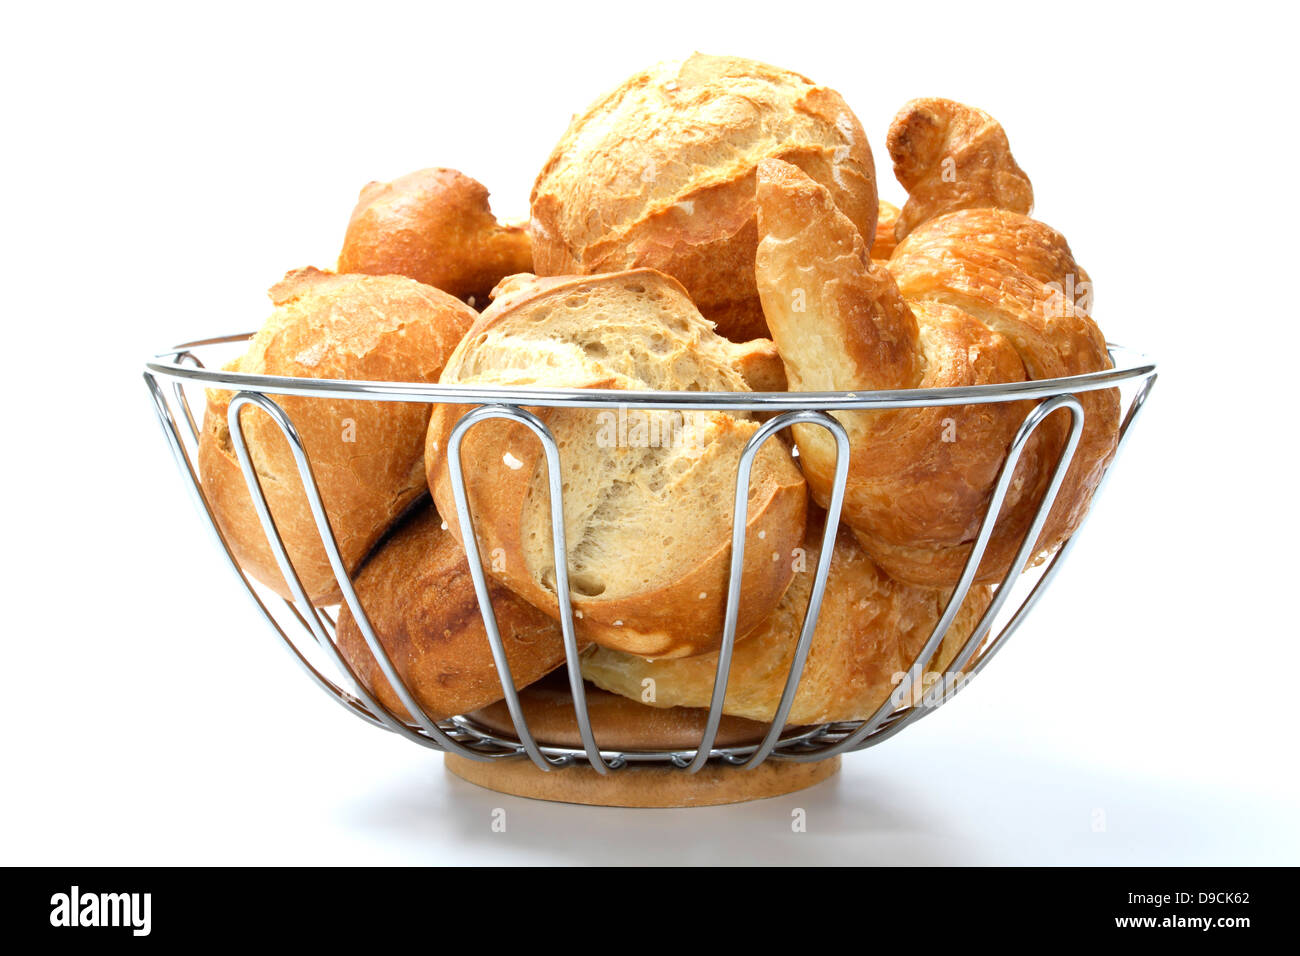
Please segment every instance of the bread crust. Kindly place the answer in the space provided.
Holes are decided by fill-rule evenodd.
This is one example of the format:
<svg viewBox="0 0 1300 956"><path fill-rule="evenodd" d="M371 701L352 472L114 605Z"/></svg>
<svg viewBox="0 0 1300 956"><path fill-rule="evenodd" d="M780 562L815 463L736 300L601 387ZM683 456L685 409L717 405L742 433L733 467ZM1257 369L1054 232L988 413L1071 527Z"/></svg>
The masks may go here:
<svg viewBox="0 0 1300 956"><path fill-rule="evenodd" d="M609 750L681 750L698 746L707 722L707 709L650 706L588 684L584 688L589 719L598 747ZM529 730L539 744L580 749L583 745L577 725L567 669L562 666L520 692L520 704ZM737 717L724 717L718 728L715 745L719 747L741 746L760 742L768 729L768 725ZM493 732L510 738L517 734L505 701L497 701L467 715L472 721Z"/></svg>
<svg viewBox="0 0 1300 956"><path fill-rule="evenodd" d="M919 98L908 102L896 116L888 132L887 144L897 180L908 192L908 199L895 222L895 241L901 241L920 224L948 212L972 208L997 208L1027 216L1033 206L1033 190L1029 179L1013 158L1006 134L999 122L982 110L942 98Z"/></svg>
<svg viewBox="0 0 1300 956"><path fill-rule="evenodd" d="M448 356L475 318L473 310L444 292L403 277L341 276L307 268L291 273L270 291L276 310L250 342L247 353L227 367L243 373L360 380L435 382ZM352 572L388 528L424 493L423 445L429 414L428 405L273 395L298 430L306 450L345 565ZM266 412L250 406L240 414L248 448L287 552L312 603L320 605L338 603L340 596L287 441ZM241 567L284 597L292 597L267 543L242 474L227 425L230 391L209 390L198 456L202 489L221 531Z"/></svg>
<svg viewBox="0 0 1300 956"><path fill-rule="evenodd" d="M879 204L879 212L875 236L870 248L870 255L873 260L886 260L890 258L897 244L895 231L900 213L899 207L882 200Z"/></svg>
<svg viewBox="0 0 1300 956"><path fill-rule="evenodd" d="M721 334L738 342L767 334L752 270L756 245L755 169L761 160L777 156L800 167L829 190L839 206L865 237L873 236L877 225L874 159L860 123L839 94L794 73L750 60L696 54L683 61L659 64L628 79L574 119L546 162L533 188L531 208L535 268L539 275L590 274L648 265L680 280L701 312L716 323Z"/></svg>
<svg viewBox="0 0 1300 956"><path fill-rule="evenodd" d="M887 577L868 557L849 530L842 528L837 535L826 589L812 644L787 723L797 725L866 719L897 690L898 679L923 648L946 605L947 592L901 584ZM821 516L811 518L804 548L809 558L773 614L734 651L724 709L726 714L769 723L774 716L788 675L810 596L819 553ZM707 707L710 703L717 664L716 652L682 660L652 661L600 647L591 649L582 659L582 676L604 689L660 707ZM974 586L927 668L927 675L906 702L914 704L949 666L990 602L990 587Z"/></svg>
<svg viewBox="0 0 1300 956"><path fill-rule="evenodd" d="M438 720L474 710L500 700L503 694L464 551L443 524L431 504L426 504L376 550L358 572L353 585L374 631L404 683L431 719ZM565 656L561 631L554 621L494 581L488 581L492 607L516 688L527 686L563 663ZM371 653L347 605L340 609L337 632L339 649L359 678L384 706L404 720L410 717Z"/></svg>
<svg viewBox="0 0 1300 956"><path fill-rule="evenodd" d="M532 271L531 241L525 224L500 224L490 210L488 190L481 183L454 169L430 168L409 173L390 182L372 182L363 188L349 222L338 262L338 272L405 276L443 290L481 309L486 306L491 289L506 275Z"/></svg>
<svg viewBox="0 0 1300 956"><path fill-rule="evenodd" d="M767 316L793 390L903 389L1004 383L1086 373L1112 367L1104 340L1083 303L1062 301L1061 290L1085 287L1088 280L1059 232L1016 211L992 207L959 208L916 224L886 262L873 262L854 226L838 212L826 191L791 165L769 160L758 172L761 242L755 266ZM911 583L936 587L953 585L968 557L1007 450L1033 403L1017 402L836 415L849 431L853 450L843 514L871 555L890 575ZM1006 573L1046 489L1070 427L1066 412L1057 412L1037 429L1023 452L976 581L996 581ZM1118 396L1112 391L1082 393L1086 425L1079 449L1035 550L1040 558L1075 530L1114 450L1119 418ZM820 429L796 426L801 464L816 500L828 500L834 472L835 448ZM945 209L936 185L910 161L901 162L911 180L932 183L924 207ZM942 148L926 144L926 156L970 154L961 142ZM981 141L995 140L985 124L976 124ZM914 129L906 110L894 126ZM994 184L1017 178L985 172ZM939 109L935 101L924 101L927 112ZM956 121L945 128L971 129Z"/></svg>
<svg viewBox="0 0 1300 956"><path fill-rule="evenodd" d="M531 409L556 436L566 483L564 512L577 631L591 641L651 656L682 656L711 649L720 638L730 557L732 498L739 454L759 425L745 414L693 413L672 433L670 413L647 414L636 422L664 422L663 443L639 444L613 411ZM442 382L650 389L747 390L741 370L753 353L716 336L673 279L645 269L609 275L512 281L470 331L447 365ZM551 615L557 616L546 465L540 444L523 424L488 420L465 434L461 458L484 565L519 595ZM791 555L802 539L807 499L803 478L783 443L770 440L756 456L751 480L738 634L751 630L774 608L792 578ZM439 509L460 541L466 541L456 516L446 455L450 433L466 407L438 406L431 417L426 455L429 483Z"/></svg>

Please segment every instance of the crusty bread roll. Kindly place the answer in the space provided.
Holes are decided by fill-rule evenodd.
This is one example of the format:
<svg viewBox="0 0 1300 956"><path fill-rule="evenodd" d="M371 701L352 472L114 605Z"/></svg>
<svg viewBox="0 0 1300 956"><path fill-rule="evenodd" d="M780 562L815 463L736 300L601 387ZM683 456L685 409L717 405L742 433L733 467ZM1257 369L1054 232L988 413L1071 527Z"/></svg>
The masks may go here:
<svg viewBox="0 0 1300 956"><path fill-rule="evenodd" d="M530 240L525 224L500 224L490 210L488 189L475 180L453 169L431 168L413 172L388 183L372 182L363 189L349 223L338 263L338 272L406 276L447 292L482 309L492 288L503 276L532 271Z"/></svg>
<svg viewBox="0 0 1300 956"><path fill-rule="evenodd" d="M809 654L787 723L795 725L866 719L896 691L899 679L923 648L946 605L947 593L894 582L877 568L847 529L841 529L836 540L826 590ZM734 650L724 709L727 714L769 723L775 714L786 681L808 603L819 554L821 516L810 518L805 563L774 614ZM681 660L650 660L597 646L583 655L582 676L604 689L661 707L709 707L718 660L716 652ZM915 703L951 663L989 603L991 588L974 586L927 669L927 675L905 702Z"/></svg>
<svg viewBox="0 0 1300 956"><path fill-rule="evenodd" d="M768 339L753 339L736 345L730 349L730 363L741 375L748 389L755 392L781 392L789 390L784 364L773 342Z"/></svg>
<svg viewBox="0 0 1300 956"><path fill-rule="evenodd" d="M333 379L432 382L477 314L452 296L404 277L337 275L307 269L292 273L270 291L276 310L250 342L246 354L226 368L243 373ZM353 571L385 531L425 490L422 449L429 413L427 404L274 396L302 438L345 564ZM248 407L240 414L249 451L287 552L312 603L336 604L340 596L287 441L266 412ZM198 456L203 491L219 526L241 567L286 598L292 596L278 569L249 495L226 421L231 392L210 389Z"/></svg>
<svg viewBox="0 0 1300 956"><path fill-rule="evenodd" d="M699 654L716 646L722 629L730 555L732 503L739 455L759 425L743 413L610 410L599 412L587 409L535 409L558 442L562 467L570 581L579 634L597 643L654 657ZM650 269L598 276L509 281L448 362L441 383L707 391L746 391L740 367L753 353L716 335L677 282ZM557 615L547 472L541 445L525 425L488 420L466 433L461 458L484 563L516 593L552 615ZM774 609L793 575L790 552L802 541L806 504L804 480L783 443L770 440L757 455L752 472L738 634L752 630ZM465 407L437 406L431 419L426 454L430 485L440 512L463 543L447 469L448 438Z"/></svg>
<svg viewBox="0 0 1300 956"><path fill-rule="evenodd" d="M532 193L533 256L539 276L607 272L639 266L651 266L680 280L702 313L717 323L719 333L736 341L767 335L752 273L756 244L754 190L756 165L765 158L779 157L799 166L829 190L838 206L868 240L876 231L875 167L866 136L851 109L837 93L794 73L746 59L695 54L683 61L660 64L635 75L574 118L539 175Z"/></svg>
<svg viewBox="0 0 1300 956"><path fill-rule="evenodd" d="M681 750L698 746L705 728L708 711L696 708L648 706L588 684L584 688L588 715L597 745L605 750ZM566 667L560 667L520 692L521 708L529 730L539 744L580 749L583 745L578 728ZM718 747L740 746L760 742L768 729L768 725L729 715L720 722L715 743ZM495 733L508 738L515 737L516 731L506 703L502 699L468 714L474 722Z"/></svg>
<svg viewBox="0 0 1300 956"><path fill-rule="evenodd" d="M855 390L982 385L1082 374L1112 367L1102 334L1071 290L1091 288L1061 234L1015 210L971 204L952 212L927 168L955 155L961 203L977 203L962 163L975 163L971 181L990 183L984 201L998 203L1021 174L1011 158L985 148L1000 141L983 121L935 122L954 136L979 135L981 146L896 132L918 128L913 111L964 113L969 108L932 99L903 109L890 136L897 167L908 170L908 180L927 183L925 195L909 203L911 230L885 263L871 261L857 228L836 209L830 193L792 165L770 160L760 167L758 189L760 244L755 267L763 304L793 391ZM851 434L852 454L843 515L873 558L891 577L935 587L954 584L970 553L1007 451L1033 402L836 414ZM1025 447L976 580L997 581L1007 572L1049 483L1069 431L1069 415L1061 410L1041 425ZM1082 440L1035 551L1038 558L1051 551L1078 526L1115 447L1120 413L1114 390L1080 394L1086 420ZM816 499L828 500L834 475L835 447L822 429L795 426L801 464ZM923 219L922 208L939 210L933 219ZM989 170L1001 162L1005 176Z"/></svg>
<svg viewBox="0 0 1300 956"><path fill-rule="evenodd" d="M464 551L429 504L408 520L368 558L355 577L354 588L375 633L403 681L427 714L434 720L468 712L502 699L503 694ZM546 615L517 598L503 586L490 581L492 606L516 688L528 685L565 661L560 627ZM340 611L337 633L340 650L361 681L385 707L404 719L410 718L369 649L346 603Z"/></svg>

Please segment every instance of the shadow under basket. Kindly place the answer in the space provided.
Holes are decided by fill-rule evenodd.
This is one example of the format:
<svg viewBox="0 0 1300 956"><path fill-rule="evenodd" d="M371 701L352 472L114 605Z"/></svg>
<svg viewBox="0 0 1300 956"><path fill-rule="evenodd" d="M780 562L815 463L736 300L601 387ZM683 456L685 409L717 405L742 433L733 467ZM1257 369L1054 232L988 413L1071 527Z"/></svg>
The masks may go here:
<svg viewBox="0 0 1300 956"><path fill-rule="evenodd" d="M248 595L304 671L330 698L361 720L446 756L447 770L466 781L503 793L579 804L642 807L707 806L794 793L835 775L842 755L882 743L946 703L1003 648L1051 583L1078 537L1078 530L1047 561L1025 571L1083 427L1080 393L1118 388L1126 408L1118 438L1117 457L1157 378L1154 363L1118 345L1109 345L1113 369L1059 379L948 389L811 393L707 393L432 385L247 375L220 368L245 348L249 334L188 342L147 361L144 376L164 435L207 528ZM421 709L376 635L344 569L302 439L276 396L309 396L325 401L392 401L469 406L452 432L449 450L458 450L465 431L488 418L515 421L532 431L545 452L555 554L565 554L562 473L555 437L530 408L560 407L592 410L749 411L764 417L738 460L727 607L714 691L709 709L655 708L606 693L569 676L581 673L572 606L559 602L567 669L518 692L511 677L478 546L464 549L505 700L473 713L435 721ZM820 612L835 534L823 534L810 597L782 695L770 725L724 716L722 710L736 633L750 470L762 443L797 423L828 430L838 449L834 486L826 511L827 529L838 525L848 471L849 437L833 413L1028 401L1030 411L1008 449L968 562L933 632L904 675L896 694L865 719L808 727L786 726ZM335 609L312 607L283 549L244 439L239 411L250 405L269 416L287 440L344 602L406 712L400 718L371 695L339 651ZM1010 571L996 587L991 603L932 692L914 694L968 592L1012 480L1015 464L1037 426L1057 411L1071 417L1071 436ZM196 465L199 429L194 409L205 387L231 391L228 420L233 444L264 533L295 599L283 599L253 580L239 567L203 493ZM472 528L463 474L453 454L451 476L460 528ZM557 562L557 593L569 594L566 561Z"/></svg>

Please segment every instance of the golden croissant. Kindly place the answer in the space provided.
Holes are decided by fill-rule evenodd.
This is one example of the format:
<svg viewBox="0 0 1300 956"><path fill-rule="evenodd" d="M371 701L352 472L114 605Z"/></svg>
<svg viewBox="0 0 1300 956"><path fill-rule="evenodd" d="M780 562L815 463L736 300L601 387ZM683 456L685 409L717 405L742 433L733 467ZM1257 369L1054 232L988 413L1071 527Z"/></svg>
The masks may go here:
<svg viewBox="0 0 1300 956"><path fill-rule="evenodd" d="M1103 337L1089 315L1090 283L1060 233L1026 215L1033 201L1029 180L1016 165L1001 127L984 112L943 99L909 102L891 126L887 142L897 177L910 194L894 225L897 245L886 261L871 261L868 241L836 207L826 189L786 162L770 159L759 165L757 191L759 237L756 277L766 318L786 368L791 391L933 388L1027 381L1098 371L1112 367ZM871 557L889 574L905 582L938 587L954 584L966 562L1010 445L1034 403L1024 402L836 414L849 433L852 453L842 516ZM1022 452L976 581L995 582L1007 572L1045 493L1070 433L1069 411L1061 409L1041 423ZM1118 394L1112 389L1079 394L1085 415L1081 440L1035 549L1035 557L1050 552L1077 527L1115 448L1119 415ZM827 431L802 424L794 430L808 484L823 505L831 493L836 448Z"/></svg>

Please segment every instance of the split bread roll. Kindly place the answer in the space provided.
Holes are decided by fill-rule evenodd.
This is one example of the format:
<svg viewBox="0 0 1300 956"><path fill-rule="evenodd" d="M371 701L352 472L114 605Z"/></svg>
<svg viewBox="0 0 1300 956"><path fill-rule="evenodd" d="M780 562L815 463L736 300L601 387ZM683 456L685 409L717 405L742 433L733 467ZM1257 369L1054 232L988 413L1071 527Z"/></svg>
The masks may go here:
<svg viewBox="0 0 1300 956"><path fill-rule="evenodd" d="M436 382L449 355L477 316L472 309L448 294L405 277L337 275L306 268L290 274L270 292L276 310L250 341L246 354L226 367L240 373L325 379ZM423 444L429 416L429 405L273 395L302 438L345 566L351 573L399 516L427 490L423 475ZM250 456L285 548L311 602L318 605L338 603L340 596L289 445L274 421L261 409L247 406L240 415ZM286 598L292 597L264 534L238 462L227 418L232 392L209 389L198 457L203 492L219 527L241 568Z"/></svg>
<svg viewBox="0 0 1300 956"><path fill-rule="evenodd" d="M432 506L426 506L405 522L363 565L353 581L357 596L376 635L404 683L431 719L437 720L474 710L501 699L503 694L464 551L443 525ZM565 656L560 627L546 615L516 597L499 583L488 583L495 618L516 687L525 687L563 663ZM371 653L348 606L341 607L337 631L339 649L360 680L384 706L404 720L410 717Z"/></svg>
<svg viewBox="0 0 1300 956"><path fill-rule="evenodd" d="M652 657L681 657L714 649L720 640L729 570L733 498L740 454L760 425L745 413L611 410L532 408L559 444L569 579L578 634L596 643ZM440 382L462 384L699 391L747 391L744 367L771 354L770 347L738 346L716 335L676 281L651 269L605 275L542 279L520 276L506 282L450 359ZM518 595L553 616L558 616L547 469L540 442L526 426L490 419L467 431L460 452L474 524L485 566ZM752 631L776 606L794 574L790 554L802 541L807 499L805 483L785 444L772 439L756 455L749 488L746 548L738 633ZM439 405L430 422L426 452L429 483L439 510L462 544L468 539L457 518L446 453L452 429L467 407Z"/></svg>
<svg viewBox="0 0 1300 956"><path fill-rule="evenodd" d="M794 726L866 719L895 692L901 674L909 670L946 607L946 592L896 583L880 571L845 528L837 536L820 615L788 723ZM735 645L723 713L766 723L773 719L787 678L810 597L820 546L820 516L809 519L806 567L799 572L775 613L744 641ZM582 676L604 689L659 707L707 708L711 701L718 658L717 652L682 660L649 660L603 648L593 648L582 657ZM915 703L951 663L990 602L991 588L977 585L971 591L907 703Z"/></svg>
<svg viewBox="0 0 1300 956"><path fill-rule="evenodd" d="M972 184L987 183L983 201L1023 204L1023 193L1005 185L1021 177L992 118L950 101L926 100L906 106L891 130L889 145L903 183L926 184L905 206L896 228L902 240L887 262L872 262L862 237L824 188L791 165L771 160L759 166L758 192L760 241L756 271L764 308L793 390L820 391L952 387L1033 380L1098 371L1112 367L1103 337L1084 306L1066 291L1089 286L1062 235L1018 211L979 203ZM893 578L923 586L951 586L961 574L1011 442L1035 403L1019 402L835 414L849 432L852 450L843 516L874 560ZM978 571L978 582L998 581L1008 570L1050 481L1069 431L1069 414L1062 409L1041 424L1020 457L996 530ZM1112 390L1080 393L1086 419L1082 439L1036 548L1037 558L1054 549L1079 525L1115 448L1119 417L1118 394ZM824 504L833 484L835 446L823 430L802 425L794 428L801 464L815 498ZM945 197L939 186L947 180L929 172L954 156L955 196Z"/></svg>
<svg viewBox="0 0 1300 956"><path fill-rule="evenodd" d="M481 308L487 304L489 292L505 276L533 270L530 240L525 224L500 224L490 210L488 191L481 183L453 169L433 168L413 172L388 183L372 182L363 189L349 223L338 263L338 272L378 275L402 275L433 286Z"/></svg>
<svg viewBox="0 0 1300 956"><path fill-rule="evenodd" d="M797 74L747 59L696 54L683 61L663 63L635 75L575 117L536 179L531 202L535 271L540 275L592 274L647 265L679 279L701 312L716 323L719 333L738 342L767 334L752 271L756 245L754 190L755 168L764 159L777 156L800 167L830 191L834 201L865 237L875 235L876 197L874 162L863 127L840 95Z"/></svg>

